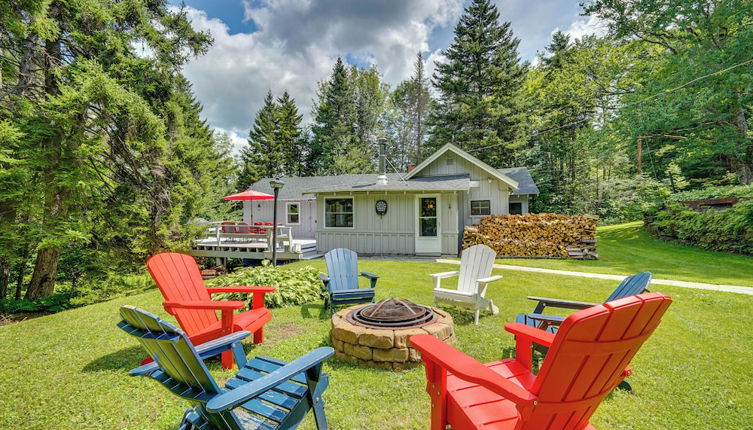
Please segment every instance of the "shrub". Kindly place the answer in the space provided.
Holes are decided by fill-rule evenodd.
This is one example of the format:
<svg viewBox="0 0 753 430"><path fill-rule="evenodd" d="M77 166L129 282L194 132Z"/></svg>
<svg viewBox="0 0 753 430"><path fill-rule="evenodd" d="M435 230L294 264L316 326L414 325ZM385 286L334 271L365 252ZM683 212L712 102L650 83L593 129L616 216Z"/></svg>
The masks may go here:
<svg viewBox="0 0 753 430"><path fill-rule="evenodd" d="M315 268L309 266L297 269L286 269L265 264L260 266L241 269L229 274L218 277L207 282L210 287L231 286L275 286L276 292L265 294L265 305L270 308L292 306L321 301L326 296L326 292ZM214 295L216 299L229 300L247 300L250 308L252 298L251 294L222 293Z"/></svg>
<svg viewBox="0 0 753 430"><path fill-rule="evenodd" d="M670 203L665 207L654 214L648 225L650 231L656 234L710 250L748 254L753 254L753 200L746 200L740 202L732 208L718 211L711 210L706 212L700 213L678 203Z"/></svg>
<svg viewBox="0 0 753 430"><path fill-rule="evenodd" d="M710 199L716 198L737 197L753 197L753 185L740 185L736 186L723 186L713 187L677 193L670 195L667 199L667 203Z"/></svg>

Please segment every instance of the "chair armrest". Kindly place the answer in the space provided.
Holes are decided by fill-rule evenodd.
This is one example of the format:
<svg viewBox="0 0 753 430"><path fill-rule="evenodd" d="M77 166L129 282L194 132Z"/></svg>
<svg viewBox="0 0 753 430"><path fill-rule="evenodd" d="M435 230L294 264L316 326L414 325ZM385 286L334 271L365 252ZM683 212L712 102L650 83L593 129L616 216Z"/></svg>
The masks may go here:
<svg viewBox="0 0 753 430"><path fill-rule="evenodd" d="M361 272L360 275L369 279L379 279L379 276L369 272Z"/></svg>
<svg viewBox="0 0 753 430"><path fill-rule="evenodd" d="M478 384L512 401L518 405L532 404L538 397L522 387L508 380L467 355L431 335L425 334L423 335L415 335L410 337L410 344L420 351L422 360L430 361L463 380Z"/></svg>
<svg viewBox="0 0 753 430"><path fill-rule="evenodd" d="M546 306L567 309L575 309L580 310L599 305L599 303L594 303L548 298L528 296L528 299L539 302L534 313L541 313Z"/></svg>
<svg viewBox="0 0 753 430"><path fill-rule="evenodd" d="M246 306L245 302L239 301L166 301L162 303L164 308L169 312L169 308L194 309L226 310L231 310L240 309Z"/></svg>
<svg viewBox="0 0 753 430"><path fill-rule="evenodd" d="M211 412L219 412L236 407L256 397L274 387L286 381L296 375L320 364L325 360L335 354L333 348L329 347L320 347L264 376L234 389L214 397L207 403L206 408Z"/></svg>
<svg viewBox="0 0 753 430"><path fill-rule="evenodd" d="M277 291L275 287L267 286L232 286L230 287L217 287L207 288L207 290L210 294L221 293L258 293L262 292L265 293Z"/></svg>
<svg viewBox="0 0 753 430"><path fill-rule="evenodd" d="M542 314L531 313L526 315L526 317L532 319L548 323L550 325L560 325L564 321L566 317L546 315Z"/></svg>
<svg viewBox="0 0 753 430"><path fill-rule="evenodd" d="M330 281L330 277L322 273L319 273L319 276L326 287Z"/></svg>
<svg viewBox="0 0 753 430"><path fill-rule="evenodd" d="M508 323L504 325L505 330L513 334L517 337L521 337L529 339L534 342L546 347L550 347L554 340L555 334L533 327L524 324L516 323Z"/></svg>
<svg viewBox="0 0 753 430"><path fill-rule="evenodd" d="M482 278L477 280L478 283L482 283L485 284L496 281L503 278L503 276L499 275L496 275L485 278Z"/></svg>
<svg viewBox="0 0 753 430"><path fill-rule="evenodd" d="M429 276L436 279L440 279L447 278L459 275L459 271L453 271L449 272L443 272L439 273L429 274Z"/></svg>
<svg viewBox="0 0 753 430"><path fill-rule="evenodd" d="M373 290L376 286L377 281L380 277L376 275L369 272L361 272L360 275L370 280L370 286Z"/></svg>
<svg viewBox="0 0 753 430"><path fill-rule="evenodd" d="M227 350L230 350L234 344L251 335L251 333L247 331L238 331L222 337L206 342L195 347L195 349L201 359L204 360L215 356ZM141 366L128 371L131 376L140 376L149 374L156 370L161 369L155 361Z"/></svg>

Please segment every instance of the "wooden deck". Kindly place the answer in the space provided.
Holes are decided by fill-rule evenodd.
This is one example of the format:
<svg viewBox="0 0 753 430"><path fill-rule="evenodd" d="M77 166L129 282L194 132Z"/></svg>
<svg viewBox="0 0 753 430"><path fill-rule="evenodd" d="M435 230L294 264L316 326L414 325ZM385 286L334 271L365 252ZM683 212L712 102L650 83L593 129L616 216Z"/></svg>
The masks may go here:
<svg viewBox="0 0 753 430"><path fill-rule="evenodd" d="M218 242L217 237L209 237L197 241L189 254L199 257L232 258L260 260L272 258L272 253L267 240L259 238L227 237L223 235ZM316 251L316 241L312 239L293 239L291 244L286 238L278 238L277 260L302 260L320 257Z"/></svg>

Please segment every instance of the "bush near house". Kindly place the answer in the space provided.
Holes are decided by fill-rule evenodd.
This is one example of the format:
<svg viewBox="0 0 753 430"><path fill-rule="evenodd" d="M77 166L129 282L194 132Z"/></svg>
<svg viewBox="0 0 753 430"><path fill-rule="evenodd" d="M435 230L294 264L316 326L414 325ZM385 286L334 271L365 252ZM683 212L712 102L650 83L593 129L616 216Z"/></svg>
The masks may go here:
<svg viewBox="0 0 753 430"><path fill-rule="evenodd" d="M709 250L748 254L753 254L753 199L744 199L735 204L732 208L699 212L681 203L688 201L732 197L753 197L753 186L733 186L729 187L714 187L675 194L670 197L661 209L648 213L646 217L646 226L653 234L666 239L675 240Z"/></svg>
<svg viewBox="0 0 753 430"><path fill-rule="evenodd" d="M215 278L207 282L208 287L235 286L272 286L276 288L275 292L265 294L265 306L269 308L275 308L298 305L315 302L321 302L326 295L324 287L317 270L309 266L293 269L275 267L269 264L263 264L262 266L252 267L237 270L232 273ZM214 295L215 300L247 300L249 308L252 303L252 295L246 294L229 293Z"/></svg>

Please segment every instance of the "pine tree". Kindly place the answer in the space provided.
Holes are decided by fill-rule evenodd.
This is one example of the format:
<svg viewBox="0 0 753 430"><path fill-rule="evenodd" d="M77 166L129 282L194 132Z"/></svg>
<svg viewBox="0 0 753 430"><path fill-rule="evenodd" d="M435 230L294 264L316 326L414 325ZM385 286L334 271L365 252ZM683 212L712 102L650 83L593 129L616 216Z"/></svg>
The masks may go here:
<svg viewBox="0 0 753 430"><path fill-rule="evenodd" d="M359 158L357 145L358 141L355 127L357 116L356 108L348 75L348 71L342 59L338 57L329 80L321 83L318 93L318 101L315 107L314 122L312 126L312 139L307 161L307 166L310 171L322 174L353 173L363 169L363 164L361 160L363 153Z"/></svg>
<svg viewBox="0 0 753 430"><path fill-rule="evenodd" d="M431 121L434 126L430 140L434 148L449 142L472 152L483 160L493 165L508 163L513 159L514 140L520 126L521 120L517 102L517 94L521 86L524 70L520 64L517 49L519 40L513 36L509 22L499 24L499 11L489 0L473 0L466 9L455 29L455 36L451 45L444 53L448 61L444 63L438 63L433 82L440 96Z"/></svg>
<svg viewBox="0 0 753 430"><path fill-rule="evenodd" d="M410 80L411 84L409 94L409 100L412 111L411 114L415 130L414 137L415 141L414 152L411 157L410 162L415 164L423 158L423 153L422 148L426 139L427 131L426 123L431 102L431 97L429 89L429 84L425 72L424 62L420 52L418 52L414 68L414 72Z"/></svg>
<svg viewBox="0 0 753 430"><path fill-rule="evenodd" d="M275 138L277 142L277 146L281 149L284 157L283 164L283 173L292 176L301 176L305 175L304 151L306 144L305 137L301 128L302 116L299 112L294 100L286 90L277 100L277 108L275 113L276 123Z"/></svg>
<svg viewBox="0 0 753 430"><path fill-rule="evenodd" d="M264 104L260 110L256 113L254 123L248 137L248 146L243 148L241 154L241 172L238 178L238 189L245 189L255 182L266 177L275 177L284 173L283 169L285 161L285 155L278 139L277 115L278 107L270 90L265 97Z"/></svg>

